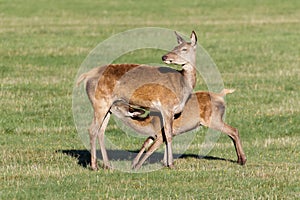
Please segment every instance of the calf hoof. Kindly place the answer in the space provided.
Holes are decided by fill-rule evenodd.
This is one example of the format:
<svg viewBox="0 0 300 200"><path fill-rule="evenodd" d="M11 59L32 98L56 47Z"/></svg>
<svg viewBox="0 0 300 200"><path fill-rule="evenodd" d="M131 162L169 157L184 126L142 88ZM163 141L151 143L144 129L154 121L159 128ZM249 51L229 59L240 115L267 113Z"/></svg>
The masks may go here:
<svg viewBox="0 0 300 200"><path fill-rule="evenodd" d="M138 160L136 160L134 159L131 165L131 169L136 169L137 163L138 165Z"/></svg>
<svg viewBox="0 0 300 200"><path fill-rule="evenodd" d="M241 165L245 165L247 160L246 157L242 157L238 159L237 163Z"/></svg>
<svg viewBox="0 0 300 200"><path fill-rule="evenodd" d="M141 165L139 164L135 164L137 165L132 165L132 170L135 171L139 170L141 167Z"/></svg>

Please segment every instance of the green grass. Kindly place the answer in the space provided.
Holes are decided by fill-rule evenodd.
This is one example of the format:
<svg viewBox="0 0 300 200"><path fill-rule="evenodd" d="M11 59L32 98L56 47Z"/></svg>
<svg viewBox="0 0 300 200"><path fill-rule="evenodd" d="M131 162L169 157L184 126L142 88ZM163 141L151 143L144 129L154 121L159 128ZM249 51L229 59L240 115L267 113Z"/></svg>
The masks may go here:
<svg viewBox="0 0 300 200"><path fill-rule="evenodd" d="M277 0L251 1L242 0L218 1L121 1L117 2L100 0L77 1L32 0L20 1L14 0L8 1L0 0L0 94L1 98L0 123L0 199L296 199L300 198L300 125L300 99L299 95L300 81L299 51L300 47L300 2L296 0L281 1ZM129 29L156 26L177 30L188 35L193 29L197 32L199 41L216 63L224 81L225 87L237 89L235 93L226 97L227 104L226 121L239 129L244 149L248 159L246 166L242 167L229 161L236 159L234 147L230 139L222 135L207 159L197 159L192 156L179 159L175 162L176 168L171 170L164 168L150 173L125 173L117 170L111 171L100 170L95 173L84 166L89 156L77 133L72 116L72 94L75 76L81 64L90 51L99 43L110 36ZM159 62L161 54L151 51L141 51L121 57L120 61L150 63ZM141 144L139 140L131 144L131 139L111 124L106 134L108 138L119 140L126 150L136 150ZM185 154L195 155L199 153L199 147L207 130L203 128L198 131L197 135ZM206 89L205 83L199 81L197 88Z"/></svg>

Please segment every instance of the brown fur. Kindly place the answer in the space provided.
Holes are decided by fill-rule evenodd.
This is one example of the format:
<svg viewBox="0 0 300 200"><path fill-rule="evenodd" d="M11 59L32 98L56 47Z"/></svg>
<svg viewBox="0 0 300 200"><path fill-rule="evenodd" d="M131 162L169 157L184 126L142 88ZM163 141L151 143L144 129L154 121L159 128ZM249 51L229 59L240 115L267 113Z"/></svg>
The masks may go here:
<svg viewBox="0 0 300 200"><path fill-rule="evenodd" d="M168 105L171 104L174 102L179 105L180 101L174 92L160 84L154 83L149 83L151 84L146 84L136 89L133 94L130 100L130 103L135 102L136 102L137 105L142 105L143 103L143 101L153 101L157 99L160 99L160 103ZM167 96L168 98L160 98L164 96L165 97Z"/></svg>
<svg viewBox="0 0 300 200"><path fill-rule="evenodd" d="M198 104L200 112L200 118L203 124L209 124L210 122L210 118L212 111L211 98L212 98L210 93L196 93L197 98L198 102Z"/></svg>
<svg viewBox="0 0 300 200"><path fill-rule="evenodd" d="M111 94L118 80L125 74L129 71L135 68L141 66L137 64L116 64L112 65L107 65L101 77L98 81L98 86L96 89L96 99L99 98L99 95L105 96ZM107 87L103 87L104 84Z"/></svg>

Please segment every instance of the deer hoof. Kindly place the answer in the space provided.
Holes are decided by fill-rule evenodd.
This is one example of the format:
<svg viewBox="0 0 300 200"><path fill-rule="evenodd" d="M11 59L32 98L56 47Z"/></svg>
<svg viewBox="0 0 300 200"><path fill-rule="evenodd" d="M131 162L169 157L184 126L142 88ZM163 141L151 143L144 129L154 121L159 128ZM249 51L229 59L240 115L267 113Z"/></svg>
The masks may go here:
<svg viewBox="0 0 300 200"><path fill-rule="evenodd" d="M96 171L98 170L98 167L96 166L90 166L91 170Z"/></svg>
<svg viewBox="0 0 300 200"><path fill-rule="evenodd" d="M108 164L103 164L102 167L103 169L107 170L113 168Z"/></svg>
<svg viewBox="0 0 300 200"><path fill-rule="evenodd" d="M173 163L171 164L169 164L168 167L170 169L174 169L175 167Z"/></svg>

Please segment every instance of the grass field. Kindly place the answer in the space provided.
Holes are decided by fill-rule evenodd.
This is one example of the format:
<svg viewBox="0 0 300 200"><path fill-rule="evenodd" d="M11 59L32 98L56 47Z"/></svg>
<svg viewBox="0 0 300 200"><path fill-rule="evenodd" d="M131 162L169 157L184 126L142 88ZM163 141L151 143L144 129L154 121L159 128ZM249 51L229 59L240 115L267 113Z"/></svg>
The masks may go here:
<svg viewBox="0 0 300 200"><path fill-rule="evenodd" d="M216 1L144 1L130 0L119 1L91 0L83 1L25 0L0 0L0 85L1 89L0 132L0 199L300 199L300 193L300 63L300 1L296 0L281 1L277 0L249 1L243 0ZM231 140L223 134L213 149L206 158L200 159L190 155L197 155L207 128L200 129L184 157L175 161L176 168L171 170L166 168L148 173L127 173L116 170L110 171L100 170L96 172L90 170L86 165L89 159L89 154L77 134L72 115L72 94L76 73L86 56L96 45L114 34L137 27L161 27L177 30L188 35L194 29L197 33L199 42L208 52L215 62L222 76L226 88L235 88L236 92L226 98L227 103L226 122L239 129L242 142L248 161L245 167L229 161L236 159L235 151ZM160 57L148 50L137 55L121 59L125 62L160 62ZM106 137L126 137L124 133L113 128L111 124ZM130 140L123 140L124 146L131 150L137 150L139 145L126 144ZM196 87L205 91L206 85L200 82Z"/></svg>

